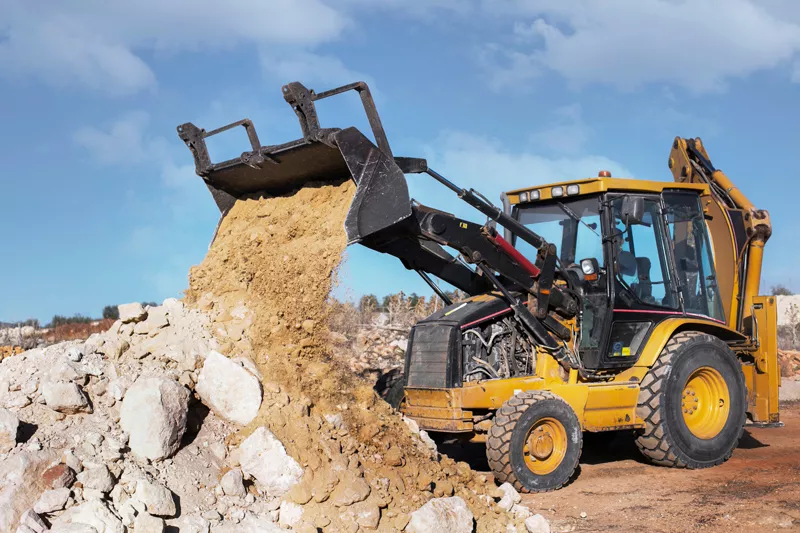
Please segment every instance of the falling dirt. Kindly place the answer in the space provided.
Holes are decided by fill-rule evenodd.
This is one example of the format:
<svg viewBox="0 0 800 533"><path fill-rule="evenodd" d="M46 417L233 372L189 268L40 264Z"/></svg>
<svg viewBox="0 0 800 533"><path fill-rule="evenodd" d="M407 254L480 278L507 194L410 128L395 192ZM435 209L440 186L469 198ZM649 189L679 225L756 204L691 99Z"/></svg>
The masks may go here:
<svg viewBox="0 0 800 533"><path fill-rule="evenodd" d="M328 341L328 297L345 247L344 218L356 187L349 181L338 184L313 184L284 197L254 198L238 201L224 219L204 262L191 270L186 302L210 311L220 329L227 354L252 358L264 376L265 400L258 418L242 432L243 436L265 424L307 470L305 476L291 496L306 509L305 515L312 525L330 531L351 531L359 519L380 513L379 531L402 530L410 514L431 498L456 495L464 498L475 516L479 532L503 531L510 520L487 496L496 490L484 477L474 474L467 465L444 457L438 461L414 435L400 416L376 396L370 386L337 360ZM231 341L230 330L245 316L246 330L239 341ZM358 502L350 507L349 498Z"/></svg>

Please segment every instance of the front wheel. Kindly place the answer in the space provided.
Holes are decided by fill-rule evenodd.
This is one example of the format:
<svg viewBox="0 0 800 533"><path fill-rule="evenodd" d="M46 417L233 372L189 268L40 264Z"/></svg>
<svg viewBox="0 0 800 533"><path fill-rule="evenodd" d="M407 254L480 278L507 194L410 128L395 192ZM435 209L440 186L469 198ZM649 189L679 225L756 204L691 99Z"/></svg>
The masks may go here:
<svg viewBox="0 0 800 533"><path fill-rule="evenodd" d="M659 465L688 468L704 468L721 464L729 458L738 444L746 418L746 391L740 364L726 343L714 336L698 332L684 332L676 335L668 342L651 370L642 381L637 413L647 423L644 431L637 439L637 447L652 462Z"/></svg>
<svg viewBox="0 0 800 533"><path fill-rule="evenodd" d="M495 415L487 439L487 459L496 481L500 483L509 482L520 492L545 492L560 488L570 480L578 464L582 448L582 432L577 416L569 404L561 398L548 391L532 391L519 393L505 402Z"/></svg>

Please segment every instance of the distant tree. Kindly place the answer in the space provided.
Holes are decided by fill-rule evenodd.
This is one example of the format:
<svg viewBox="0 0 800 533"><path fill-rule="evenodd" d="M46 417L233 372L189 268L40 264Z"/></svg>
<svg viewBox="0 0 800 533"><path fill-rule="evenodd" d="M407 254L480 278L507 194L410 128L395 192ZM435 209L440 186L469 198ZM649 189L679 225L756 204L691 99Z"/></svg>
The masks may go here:
<svg viewBox="0 0 800 533"><path fill-rule="evenodd" d="M159 304L155 302L141 302L141 305L144 307L150 306L151 307L157 307Z"/></svg>
<svg viewBox="0 0 800 533"><path fill-rule="evenodd" d="M417 306L419 302L420 297L414 292L409 295L408 300L409 307L413 308Z"/></svg>
<svg viewBox="0 0 800 533"><path fill-rule="evenodd" d="M378 305L378 301L377 297L373 294L366 294L361 297L359 301L358 308L360 312L364 313L369 312L373 312L377 309Z"/></svg>
<svg viewBox="0 0 800 533"><path fill-rule="evenodd" d="M771 294L774 296L790 296L794 294L789 288L782 284L778 284L771 288Z"/></svg>
<svg viewBox="0 0 800 533"><path fill-rule="evenodd" d="M103 308L102 315L103 319L110 319L115 320L119 319L119 311L118 306L114 305L108 305Z"/></svg>
<svg viewBox="0 0 800 533"><path fill-rule="evenodd" d="M89 323L93 321L93 319L89 317L86 317L80 314L77 314L70 317L59 315L55 315L52 319L48 327L53 328L64 325L69 324L78 324Z"/></svg>

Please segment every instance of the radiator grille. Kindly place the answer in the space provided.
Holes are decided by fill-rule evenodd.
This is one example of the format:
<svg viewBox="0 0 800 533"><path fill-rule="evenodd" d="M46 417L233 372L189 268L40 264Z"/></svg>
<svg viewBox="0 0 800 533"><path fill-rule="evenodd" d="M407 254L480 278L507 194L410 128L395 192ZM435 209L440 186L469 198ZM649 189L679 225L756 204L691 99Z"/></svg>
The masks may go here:
<svg viewBox="0 0 800 533"><path fill-rule="evenodd" d="M451 382L454 381L451 376L454 370L451 361L456 360L458 352L456 346L458 329L451 325L433 324L417 324L414 329L410 349L407 372L407 387L420 387L441 388L452 386Z"/></svg>

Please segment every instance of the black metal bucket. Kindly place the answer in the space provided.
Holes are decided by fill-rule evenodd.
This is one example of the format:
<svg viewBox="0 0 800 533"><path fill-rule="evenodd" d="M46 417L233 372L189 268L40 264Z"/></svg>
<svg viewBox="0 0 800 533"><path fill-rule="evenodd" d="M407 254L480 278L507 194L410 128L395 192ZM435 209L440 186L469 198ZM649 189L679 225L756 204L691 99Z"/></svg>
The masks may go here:
<svg viewBox="0 0 800 533"><path fill-rule="evenodd" d="M346 179L353 179L357 186L345 223L348 244L359 242L370 235L397 224L411 215L411 204L407 185L403 172L392 156L374 144L356 128L339 129L303 128L306 138L275 146L261 146L251 120L246 119L209 132L189 123L178 126L178 133L193 153L197 172L205 181L224 217L237 198L258 194L273 196L286 194L303 187L310 182L340 182ZM247 131L252 150L243 153L240 157L214 164L208 153L206 138L237 126L243 126Z"/></svg>

